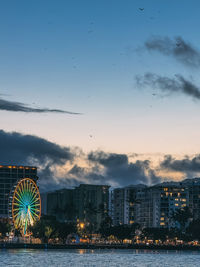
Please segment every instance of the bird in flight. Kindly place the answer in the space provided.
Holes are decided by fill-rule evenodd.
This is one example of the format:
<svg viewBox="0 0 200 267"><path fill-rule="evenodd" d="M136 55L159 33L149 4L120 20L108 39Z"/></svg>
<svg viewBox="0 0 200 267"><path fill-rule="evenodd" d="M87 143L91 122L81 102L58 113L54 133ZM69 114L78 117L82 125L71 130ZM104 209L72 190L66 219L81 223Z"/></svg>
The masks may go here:
<svg viewBox="0 0 200 267"><path fill-rule="evenodd" d="M144 8L139 8L140 11L144 11Z"/></svg>

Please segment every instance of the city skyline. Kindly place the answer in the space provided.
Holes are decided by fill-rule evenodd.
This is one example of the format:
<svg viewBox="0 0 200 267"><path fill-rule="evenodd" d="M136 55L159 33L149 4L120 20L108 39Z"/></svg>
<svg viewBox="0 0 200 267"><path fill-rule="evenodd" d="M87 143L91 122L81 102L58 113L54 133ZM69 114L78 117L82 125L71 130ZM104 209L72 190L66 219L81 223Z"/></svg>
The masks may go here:
<svg viewBox="0 0 200 267"><path fill-rule="evenodd" d="M108 184L114 187L140 183L153 184L167 180L178 180L195 177L200 174L199 136L199 115L200 83L198 75L200 64L199 38L193 30L199 27L198 14L199 1L195 1L195 6L186 1L178 2L171 1L163 2L157 1L83 1L59 1L59 5L53 1L42 1L27 2L23 0L19 2L3 2L0 11L1 33L2 39L0 53L1 60L0 67L1 78L0 89L0 102L1 122L0 141L1 149L0 164L34 165L38 167L41 188L58 188L77 185L81 183Z"/></svg>

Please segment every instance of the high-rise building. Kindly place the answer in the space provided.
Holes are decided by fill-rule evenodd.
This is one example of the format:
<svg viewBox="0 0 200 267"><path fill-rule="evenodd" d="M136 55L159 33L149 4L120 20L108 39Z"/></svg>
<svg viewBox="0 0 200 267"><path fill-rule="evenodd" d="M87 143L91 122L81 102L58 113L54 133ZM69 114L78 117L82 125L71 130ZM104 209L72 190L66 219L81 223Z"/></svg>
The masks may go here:
<svg viewBox="0 0 200 267"><path fill-rule="evenodd" d="M76 221L76 210L74 202L74 190L72 189L60 189L62 190L57 190L53 192L49 192L45 194L42 195L42 201L45 205L45 195L46 197L46 214L49 215L56 216L57 221L67 222L71 222Z"/></svg>
<svg viewBox="0 0 200 267"><path fill-rule="evenodd" d="M57 220L61 221L70 222L82 222L86 226L93 228L95 230L99 229L101 223L105 217L108 213L109 203L109 186L105 185L96 185L83 184L73 189L63 189L52 192L42 194L42 206L47 205L43 210L44 214L56 216Z"/></svg>
<svg viewBox="0 0 200 267"><path fill-rule="evenodd" d="M30 178L35 180L35 182L38 178L37 177L37 169L36 167L24 166L15 166L9 165L11 166L0 165L0 217L8 217L9 214L8 211L9 197L14 185L20 180L24 178Z"/></svg>
<svg viewBox="0 0 200 267"><path fill-rule="evenodd" d="M74 201L75 207L77 214L77 218L84 223L89 225L95 230L99 229L101 223L104 219L107 214L108 214L109 202L109 186L107 185L99 185L81 184L80 186L75 188L74 191Z"/></svg>
<svg viewBox="0 0 200 267"><path fill-rule="evenodd" d="M183 186L188 192L189 196L189 207L192 212L192 213L194 220L199 219L200 219L200 178L194 178L192 179L187 179L179 183Z"/></svg>
<svg viewBox="0 0 200 267"><path fill-rule="evenodd" d="M190 182L190 187L187 183L187 186L177 182L168 182L166 183L158 184L154 186L148 187L144 185L140 185L132 186L121 188L114 189L112 193L112 199L111 201L113 225L138 223L142 228L152 227L167 228L174 227L173 214L179 209L190 205L191 209L194 209L196 215L198 215L200 211L200 199L198 203L197 196L200 195L200 182L199 184L199 188L195 187L193 183Z"/></svg>
<svg viewBox="0 0 200 267"><path fill-rule="evenodd" d="M187 189L179 183L172 182L169 182L165 183L159 184L149 188L148 190L150 193L150 198L151 208L153 216L152 220L149 226L147 227L151 227L170 228L176 226L174 221L173 218L173 214L179 209L189 206L189 193Z"/></svg>
<svg viewBox="0 0 200 267"><path fill-rule="evenodd" d="M134 186L130 186L122 188L117 188L112 191L111 194L112 199L111 200L111 215L113 222L114 225L128 224L132 224L135 222L136 218L136 212L140 212L137 208L138 201L139 201L138 197L143 199L144 201L143 193L141 193L146 191L144 191L147 187L144 185L138 185Z"/></svg>

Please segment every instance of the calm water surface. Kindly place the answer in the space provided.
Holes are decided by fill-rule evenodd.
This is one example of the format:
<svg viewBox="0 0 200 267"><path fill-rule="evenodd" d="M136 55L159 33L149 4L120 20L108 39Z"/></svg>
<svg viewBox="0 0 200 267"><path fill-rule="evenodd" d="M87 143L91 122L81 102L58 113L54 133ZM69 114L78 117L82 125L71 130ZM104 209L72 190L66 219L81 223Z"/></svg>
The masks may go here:
<svg viewBox="0 0 200 267"><path fill-rule="evenodd" d="M137 266L141 267L152 266L156 267L159 266L184 266L188 267L193 266L200 266L200 252L184 252L158 251L126 250L45 250L16 249L14 250L0 250L0 266L24 266L28 267L35 266L39 267L60 266L80 267L93 266L106 266L104 267L121 266L125 267L128 266Z"/></svg>

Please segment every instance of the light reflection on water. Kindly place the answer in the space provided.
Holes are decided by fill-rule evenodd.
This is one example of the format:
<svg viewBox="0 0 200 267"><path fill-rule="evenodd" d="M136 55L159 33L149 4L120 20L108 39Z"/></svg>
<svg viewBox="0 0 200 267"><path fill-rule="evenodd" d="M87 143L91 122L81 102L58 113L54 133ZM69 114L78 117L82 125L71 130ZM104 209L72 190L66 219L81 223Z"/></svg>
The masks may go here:
<svg viewBox="0 0 200 267"><path fill-rule="evenodd" d="M85 267L90 266L111 267L118 266L116 267L124 266L122 267L131 266L147 267L155 266L153 267L168 266L178 266L182 267L184 266L188 267L193 266L200 266L200 252L173 251L163 251L141 250L88 250L84 249L74 250L42 250L20 249L15 249L11 250L0 250L0 266L24 266L28 267L35 266L39 267L60 266Z"/></svg>

